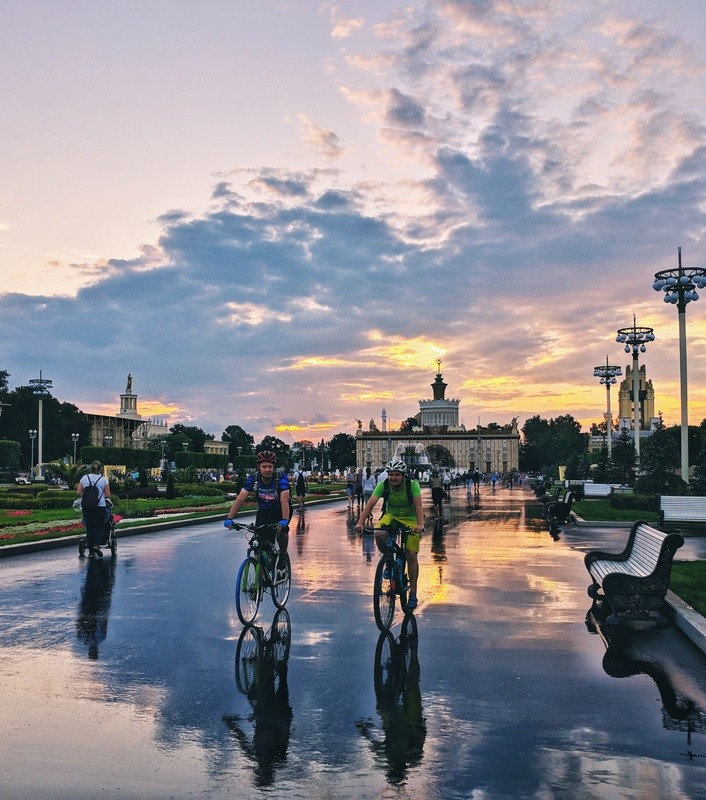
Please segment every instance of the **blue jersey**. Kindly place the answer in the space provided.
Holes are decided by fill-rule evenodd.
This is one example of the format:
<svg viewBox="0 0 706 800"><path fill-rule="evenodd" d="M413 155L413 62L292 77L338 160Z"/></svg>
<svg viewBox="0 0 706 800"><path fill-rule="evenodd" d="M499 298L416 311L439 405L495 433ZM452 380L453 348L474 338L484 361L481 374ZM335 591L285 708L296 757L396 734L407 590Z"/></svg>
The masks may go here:
<svg viewBox="0 0 706 800"><path fill-rule="evenodd" d="M280 509L280 494L281 492L290 490L289 478L285 475L273 479L268 485L264 483L262 478L259 474L255 473L248 476L243 484L243 488L249 492L257 491L257 496L258 508L263 510L268 509Z"/></svg>

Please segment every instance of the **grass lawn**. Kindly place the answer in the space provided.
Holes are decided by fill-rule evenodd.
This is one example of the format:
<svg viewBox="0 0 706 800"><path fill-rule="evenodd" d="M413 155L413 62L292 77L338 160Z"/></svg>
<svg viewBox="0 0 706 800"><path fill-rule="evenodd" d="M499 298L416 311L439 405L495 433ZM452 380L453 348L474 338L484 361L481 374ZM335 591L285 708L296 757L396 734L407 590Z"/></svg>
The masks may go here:
<svg viewBox="0 0 706 800"><path fill-rule="evenodd" d="M673 561L670 583L670 589L685 602L701 614L706 616L706 561Z"/></svg>
<svg viewBox="0 0 706 800"><path fill-rule="evenodd" d="M616 509L612 507L607 499L575 501L572 505L572 510L580 517L588 521L607 521L634 522L638 520L643 520L648 523L653 524L659 522L659 515L657 511L647 511L631 509Z"/></svg>

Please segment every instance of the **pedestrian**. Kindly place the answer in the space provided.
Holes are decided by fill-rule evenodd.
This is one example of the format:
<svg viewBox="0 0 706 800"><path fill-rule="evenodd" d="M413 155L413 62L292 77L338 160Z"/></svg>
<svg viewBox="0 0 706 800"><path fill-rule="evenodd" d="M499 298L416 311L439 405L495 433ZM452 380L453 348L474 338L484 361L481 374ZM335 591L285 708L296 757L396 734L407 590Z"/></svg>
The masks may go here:
<svg viewBox="0 0 706 800"><path fill-rule="evenodd" d="M306 474L303 470L297 470L293 476L295 488L295 494L298 501L300 511L304 511L304 505L308 487L308 482Z"/></svg>
<svg viewBox="0 0 706 800"><path fill-rule="evenodd" d="M442 515L442 502L444 491L443 482L438 470L433 470L429 482L435 518L440 518Z"/></svg>
<svg viewBox="0 0 706 800"><path fill-rule="evenodd" d="M357 508L360 511L363 505L363 470L359 469L356 475L356 486L355 493Z"/></svg>
<svg viewBox="0 0 706 800"><path fill-rule="evenodd" d="M369 500L377 483L377 478L372 472L371 468L367 466L362 485L363 495L363 506L365 506ZM366 526L370 527L372 524L372 515L366 522Z"/></svg>
<svg viewBox="0 0 706 800"><path fill-rule="evenodd" d="M357 473L356 475L355 467L350 467L348 472L346 475L346 488L348 500L348 510L353 510L353 505L355 496Z"/></svg>
<svg viewBox="0 0 706 800"><path fill-rule="evenodd" d="M110 488L108 480L103 476L103 466L100 461L93 461L90 468L90 472L82 476L76 487L77 496L81 499L81 505L86 532L86 540L90 558L102 558L103 554L100 548L105 534L110 512L107 502L110 497Z"/></svg>

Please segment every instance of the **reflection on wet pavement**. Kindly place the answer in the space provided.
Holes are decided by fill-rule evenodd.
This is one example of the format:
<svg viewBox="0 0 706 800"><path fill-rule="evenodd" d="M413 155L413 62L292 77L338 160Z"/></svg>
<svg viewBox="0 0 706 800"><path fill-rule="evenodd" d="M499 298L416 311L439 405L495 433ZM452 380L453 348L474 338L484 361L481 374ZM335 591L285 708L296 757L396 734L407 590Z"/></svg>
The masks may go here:
<svg viewBox="0 0 706 800"><path fill-rule="evenodd" d="M703 712L706 707L706 657L675 629L643 631L610 639L585 623L590 601L582 553L593 547L620 547L627 530L568 526L550 536L529 491L482 487L478 496L455 488L440 521L433 521L430 498L424 494L429 523L420 552L419 606L413 635L406 635L399 609L390 635L379 634L372 615L372 581L378 557L372 538L357 534L344 502L295 514L290 541L294 583L286 611L278 613L266 595L254 628L242 629L234 609L234 577L245 552L245 538L225 532L219 523L123 539L116 561L87 562L64 550L0 561L0 677L3 724L0 730L0 796L11 798L166 798L170 797L407 798L706 798L706 768ZM683 550L699 554L704 544L695 536Z"/></svg>

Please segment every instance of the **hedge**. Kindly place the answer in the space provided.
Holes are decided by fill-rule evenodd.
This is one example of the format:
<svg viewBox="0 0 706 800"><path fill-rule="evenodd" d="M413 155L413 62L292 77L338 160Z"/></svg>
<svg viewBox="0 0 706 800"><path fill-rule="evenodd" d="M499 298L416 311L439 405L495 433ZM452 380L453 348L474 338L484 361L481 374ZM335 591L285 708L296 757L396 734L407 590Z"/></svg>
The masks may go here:
<svg viewBox="0 0 706 800"><path fill-rule="evenodd" d="M617 509L628 509L648 511L659 511L659 498L655 495L626 494L618 493L612 493L609 497L611 507Z"/></svg>

